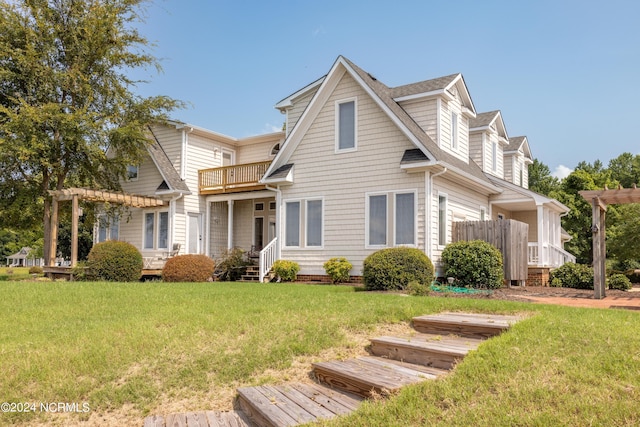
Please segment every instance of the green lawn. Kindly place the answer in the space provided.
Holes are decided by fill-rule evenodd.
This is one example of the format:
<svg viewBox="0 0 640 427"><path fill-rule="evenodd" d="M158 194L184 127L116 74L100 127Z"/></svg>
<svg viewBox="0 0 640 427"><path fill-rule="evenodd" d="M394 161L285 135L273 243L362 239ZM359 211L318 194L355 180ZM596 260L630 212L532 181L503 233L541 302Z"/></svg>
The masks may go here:
<svg viewBox="0 0 640 427"><path fill-rule="evenodd" d="M220 391L282 378L278 373L290 369L293 361L305 355L312 359L324 351L353 347L352 334L372 332L380 324L407 322L416 315L449 310L461 310L506 313L525 311L536 314L504 335L483 344L445 379L407 388L388 401L369 404L349 418L336 421L336 425L386 426L391 425L640 425L640 313L618 310L577 309L488 300L434 297L407 297L391 294L356 292L351 287L280 284L276 285L221 283L187 284L142 283L128 284L48 282L0 282L0 367L0 402L88 402L91 412L67 414L33 413L0 413L0 424L68 423L101 417L108 423L116 413L121 424L141 424L144 416L158 408L180 410L213 409L210 397ZM172 408L167 402L181 403Z"/></svg>

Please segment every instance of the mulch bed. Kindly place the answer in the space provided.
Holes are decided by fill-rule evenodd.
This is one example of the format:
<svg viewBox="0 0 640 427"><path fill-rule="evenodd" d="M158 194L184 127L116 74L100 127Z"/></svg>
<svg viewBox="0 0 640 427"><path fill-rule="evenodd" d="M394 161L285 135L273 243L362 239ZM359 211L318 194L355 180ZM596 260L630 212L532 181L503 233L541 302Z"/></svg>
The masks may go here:
<svg viewBox="0 0 640 427"><path fill-rule="evenodd" d="M508 287L496 289L489 293L467 294L445 293L432 292L430 295L434 296L471 298L484 299L496 299L526 302L532 302L525 297L540 297L590 299L594 299L594 290L589 290L549 287L542 287L527 286L523 287ZM606 297L640 298L640 292L631 292L606 289Z"/></svg>

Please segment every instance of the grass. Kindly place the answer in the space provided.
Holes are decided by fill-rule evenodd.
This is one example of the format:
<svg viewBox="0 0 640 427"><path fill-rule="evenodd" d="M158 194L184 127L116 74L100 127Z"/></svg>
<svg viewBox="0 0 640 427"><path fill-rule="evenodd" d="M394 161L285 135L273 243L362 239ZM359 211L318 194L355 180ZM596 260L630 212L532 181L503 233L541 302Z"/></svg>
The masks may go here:
<svg viewBox="0 0 640 427"><path fill-rule="evenodd" d="M318 360L328 352L353 346L352 334L363 333L369 337L380 324L408 322L413 316L446 310L501 312L529 311L537 314L469 355L448 378L407 388L390 400L368 404L350 417L326 424L346 425L631 425L640 423L640 417L634 403L640 400L640 338L636 332L640 313L543 306L492 300L432 297L404 297L392 294L356 292L350 286L270 285L227 283L183 284L147 283L124 284L48 282L1 282L0 325L0 402L89 402L90 413L57 414L37 413L0 413L0 424L62 424L101 420L107 425L111 415L118 414L118 424L140 425L144 416L156 411L165 412L176 401L175 412L213 408L210 397L235 387L286 379L285 373L300 357Z"/></svg>
<svg viewBox="0 0 640 427"><path fill-rule="evenodd" d="M33 277L29 273L29 267L0 267L0 281L17 280L21 280L30 279Z"/></svg>

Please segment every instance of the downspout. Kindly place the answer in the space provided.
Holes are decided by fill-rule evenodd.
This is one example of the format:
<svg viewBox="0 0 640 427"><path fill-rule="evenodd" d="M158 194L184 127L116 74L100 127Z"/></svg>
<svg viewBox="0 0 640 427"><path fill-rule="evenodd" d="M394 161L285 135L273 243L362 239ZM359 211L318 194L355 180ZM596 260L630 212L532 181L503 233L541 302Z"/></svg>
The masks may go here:
<svg viewBox="0 0 640 427"><path fill-rule="evenodd" d="M427 209L425 221L425 252L431 260L433 255L432 246L432 236L431 223L433 207L433 178L440 176L447 172L448 170L445 166L443 170L434 174L430 174L430 172L425 172L425 177L427 192Z"/></svg>
<svg viewBox="0 0 640 427"><path fill-rule="evenodd" d="M180 193L176 196L172 197L169 201L169 206L170 226L171 230L170 231L170 241L167 249L171 251L173 249L173 245L175 240L175 216L176 208L175 204L179 199L183 197L184 193Z"/></svg>

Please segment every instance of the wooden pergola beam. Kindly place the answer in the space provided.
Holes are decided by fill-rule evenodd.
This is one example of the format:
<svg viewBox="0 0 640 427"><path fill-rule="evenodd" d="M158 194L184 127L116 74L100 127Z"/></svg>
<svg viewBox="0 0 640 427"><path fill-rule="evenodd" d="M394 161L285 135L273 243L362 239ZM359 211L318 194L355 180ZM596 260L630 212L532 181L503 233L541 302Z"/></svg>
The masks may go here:
<svg viewBox="0 0 640 427"><path fill-rule="evenodd" d="M48 266L53 267L55 263L57 248L58 222L58 206L60 201L72 201L72 217L71 260L71 267L75 267L77 263L78 251L79 199L99 203L112 203L137 208L160 207L168 205L168 202L158 198L106 191L83 188L70 188L61 190L52 190L48 192L52 197L53 214L51 218L49 259L46 260Z"/></svg>

